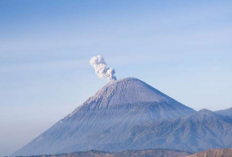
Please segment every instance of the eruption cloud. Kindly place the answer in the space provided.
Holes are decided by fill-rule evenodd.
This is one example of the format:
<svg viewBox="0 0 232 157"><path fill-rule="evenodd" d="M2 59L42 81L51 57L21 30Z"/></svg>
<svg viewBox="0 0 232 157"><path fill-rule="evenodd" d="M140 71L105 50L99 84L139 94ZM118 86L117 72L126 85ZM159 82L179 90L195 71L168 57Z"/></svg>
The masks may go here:
<svg viewBox="0 0 232 157"><path fill-rule="evenodd" d="M106 78L111 81L112 80L117 80L117 78L113 75L115 74L115 70L113 68L109 68L108 69L107 64L104 59L104 58L99 55L97 56L92 57L90 61L90 65L92 65L94 67L95 71L96 74L101 78Z"/></svg>

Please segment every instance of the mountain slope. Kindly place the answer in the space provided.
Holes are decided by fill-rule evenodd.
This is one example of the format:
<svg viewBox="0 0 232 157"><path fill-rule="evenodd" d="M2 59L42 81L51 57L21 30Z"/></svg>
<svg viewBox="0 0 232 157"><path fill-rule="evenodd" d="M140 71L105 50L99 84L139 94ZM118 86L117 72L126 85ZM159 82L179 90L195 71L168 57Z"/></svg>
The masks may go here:
<svg viewBox="0 0 232 157"><path fill-rule="evenodd" d="M143 82L134 78L127 78L120 80L111 82L104 87L69 115L57 123L48 130L17 152L13 155L24 155L47 154L53 154L58 153L91 150L91 149L109 151L118 151L127 150L124 146L125 139L129 130L135 126L148 122L186 116L196 111L185 106L157 90Z"/></svg>
<svg viewBox="0 0 232 157"><path fill-rule="evenodd" d="M145 124L135 127L131 130L130 134L127 138L126 146L129 150L130 148L136 149L138 145L141 148L143 145L143 149L154 148L164 148L181 150L186 151L195 152L215 148L227 148L232 147L232 119L228 117L224 117L212 112L208 110L202 110L186 117L178 118L172 120L168 120L159 122Z"/></svg>
<svg viewBox="0 0 232 157"><path fill-rule="evenodd" d="M216 113L224 116L228 116L232 117L232 106L231 108L223 110L216 111Z"/></svg>
<svg viewBox="0 0 232 157"><path fill-rule="evenodd" d="M231 157L232 155L232 148L228 149L215 149L203 151L192 155L186 157Z"/></svg>

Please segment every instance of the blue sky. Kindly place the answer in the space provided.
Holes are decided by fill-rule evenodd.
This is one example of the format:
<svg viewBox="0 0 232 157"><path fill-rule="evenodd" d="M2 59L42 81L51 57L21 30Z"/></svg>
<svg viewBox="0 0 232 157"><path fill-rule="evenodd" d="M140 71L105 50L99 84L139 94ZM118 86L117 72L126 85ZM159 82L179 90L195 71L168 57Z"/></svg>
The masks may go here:
<svg viewBox="0 0 232 157"><path fill-rule="evenodd" d="M122 1L96 0L75 1L67 0L32 0L0 0L0 129L0 156L10 154L40 134L60 119L68 114L106 84L106 80L98 78L89 64L90 57L97 55L103 56L110 67L115 68L117 78L137 77L184 104L196 110L204 108L215 110L232 107L231 97L232 79L232 1L227 0L217 1L210 0L200 1L159 1L149 0L145 1L131 0Z"/></svg>

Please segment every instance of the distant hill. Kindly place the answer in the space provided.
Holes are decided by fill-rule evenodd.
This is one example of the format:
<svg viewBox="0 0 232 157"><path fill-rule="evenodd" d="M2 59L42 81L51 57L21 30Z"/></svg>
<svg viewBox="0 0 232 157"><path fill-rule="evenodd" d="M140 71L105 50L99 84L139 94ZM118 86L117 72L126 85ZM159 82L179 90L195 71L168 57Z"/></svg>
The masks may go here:
<svg viewBox="0 0 232 157"><path fill-rule="evenodd" d="M185 157L186 155L190 155L191 153L179 151L174 150L162 149L151 149L149 150L139 150L118 152L112 153L101 151L93 151L95 150L90 151L78 152L62 154L54 155L47 155L29 156L30 157Z"/></svg>
<svg viewBox="0 0 232 157"><path fill-rule="evenodd" d="M143 147L144 149L153 148L163 148L194 152L216 148L228 148L232 147L232 119L229 117L225 117L208 110L202 110L198 112L188 116L169 120L159 121L153 123L149 123L141 125L134 127L128 135L127 139L124 145L129 149L133 148L134 149Z"/></svg>
<svg viewBox="0 0 232 157"><path fill-rule="evenodd" d="M201 152L188 156L186 157L232 157L232 148L228 149L216 149L208 150Z"/></svg>
<svg viewBox="0 0 232 157"><path fill-rule="evenodd" d="M223 110L216 111L216 113L224 116L228 116L232 117L232 106L231 108Z"/></svg>
<svg viewBox="0 0 232 157"><path fill-rule="evenodd" d="M48 130L35 139L27 145L12 155L27 155L48 154L65 153L78 151L95 150L99 150L115 152L128 150L128 146L132 150L143 150L146 143L139 143L133 147L127 144L125 140L127 140L128 134L133 127L149 122L153 122L159 120L165 120L185 116L197 112L192 109L180 103L140 80L135 78L128 78L115 81L109 83L99 91L95 95L91 97L73 112L57 123ZM148 148L150 149L157 148L157 144L153 147Z"/></svg>

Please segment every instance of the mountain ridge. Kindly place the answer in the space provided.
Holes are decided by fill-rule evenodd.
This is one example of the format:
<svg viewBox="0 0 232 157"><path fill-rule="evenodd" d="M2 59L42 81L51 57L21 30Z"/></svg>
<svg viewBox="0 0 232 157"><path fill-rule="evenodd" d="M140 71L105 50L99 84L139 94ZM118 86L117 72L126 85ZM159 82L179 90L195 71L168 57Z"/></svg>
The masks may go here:
<svg viewBox="0 0 232 157"><path fill-rule="evenodd" d="M226 116L232 117L232 107L227 109L216 111L216 113L221 115Z"/></svg>
<svg viewBox="0 0 232 157"><path fill-rule="evenodd" d="M209 110L202 110L184 117L176 118L168 120L154 122L153 124L146 124L134 127L127 138L128 143L127 144L134 148L144 142L143 148L146 149L151 147L156 148L164 148L175 149L185 151L197 152L200 151L215 148L225 148L232 147L232 141L229 139L232 139L232 119L228 117L221 116Z"/></svg>

